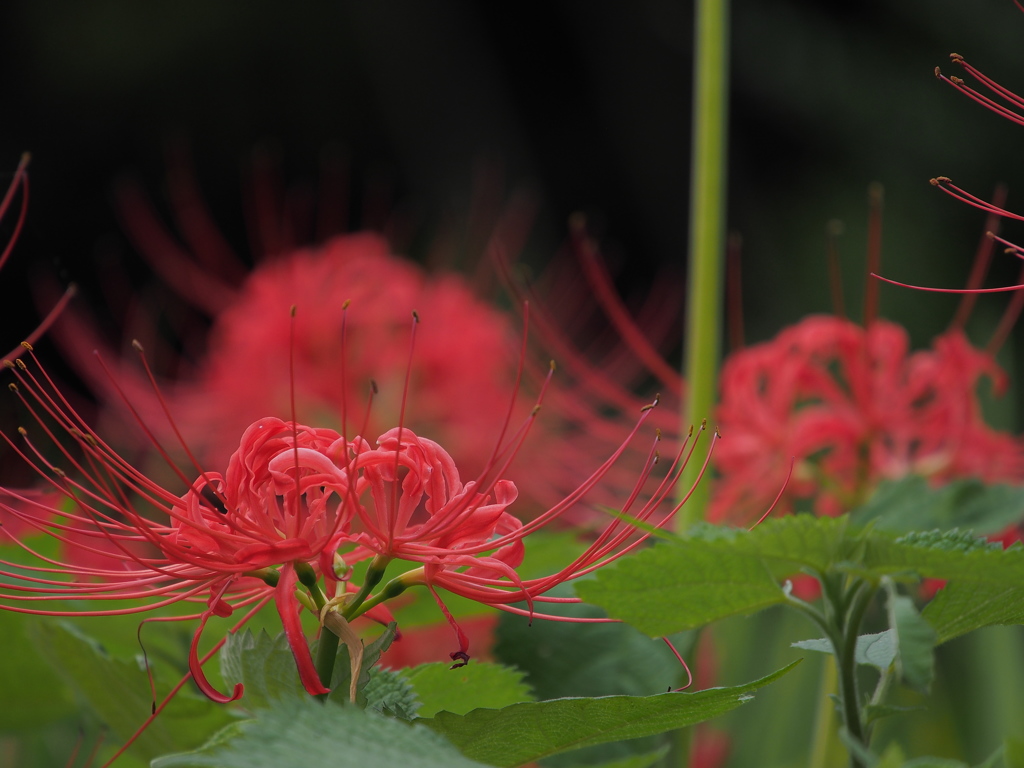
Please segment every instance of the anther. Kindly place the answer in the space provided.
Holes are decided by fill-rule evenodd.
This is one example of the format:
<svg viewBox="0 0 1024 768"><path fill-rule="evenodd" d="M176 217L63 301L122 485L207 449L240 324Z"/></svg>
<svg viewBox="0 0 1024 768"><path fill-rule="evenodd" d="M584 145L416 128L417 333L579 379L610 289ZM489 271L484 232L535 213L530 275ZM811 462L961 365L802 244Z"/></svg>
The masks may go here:
<svg viewBox="0 0 1024 768"><path fill-rule="evenodd" d="M131 343L132 348L137 352L141 354L144 354L144 349L141 343L137 339L133 339Z"/></svg>
<svg viewBox="0 0 1024 768"><path fill-rule="evenodd" d="M289 312L290 312L290 317L293 318L296 316L296 305L291 305Z"/></svg>
<svg viewBox="0 0 1024 768"><path fill-rule="evenodd" d="M347 299L343 302L342 309L343 310L347 310L349 306L351 303L351 299Z"/></svg>
<svg viewBox="0 0 1024 768"><path fill-rule="evenodd" d="M379 388L377 383L374 379L370 379L370 386L373 394L376 395L379 393Z"/></svg>
<svg viewBox="0 0 1024 768"><path fill-rule="evenodd" d="M952 53L949 55L951 61L957 63L962 64L964 60L963 56L957 53Z"/></svg>
<svg viewBox="0 0 1024 768"><path fill-rule="evenodd" d="M14 383L9 383L8 387L11 392L16 393L19 391L17 385Z"/></svg>
<svg viewBox="0 0 1024 768"><path fill-rule="evenodd" d="M33 346L28 342L26 341L21 341L21 346L25 349L30 352L34 350Z"/></svg>
<svg viewBox="0 0 1024 768"><path fill-rule="evenodd" d="M417 311L413 309L412 314L415 323L419 323L420 322L420 318Z"/></svg>
<svg viewBox="0 0 1024 768"><path fill-rule="evenodd" d="M19 359L18 358L15 362L15 363L19 369L23 371L27 371L27 367L23 360Z"/></svg>
<svg viewBox="0 0 1024 768"><path fill-rule="evenodd" d="M5 359L4 358L3 363L7 368L14 369L15 367L13 362L9 360Z"/></svg>
<svg viewBox="0 0 1024 768"><path fill-rule="evenodd" d="M939 67L937 65L934 69L934 73L937 78L941 79L942 77L941 71Z"/></svg>
<svg viewBox="0 0 1024 768"><path fill-rule="evenodd" d="M957 85L965 85L965 81L961 78L956 76L950 76L950 81Z"/></svg>
<svg viewBox="0 0 1024 768"><path fill-rule="evenodd" d="M19 426L17 429L20 435L24 437L27 437L27 430L23 427Z"/></svg>

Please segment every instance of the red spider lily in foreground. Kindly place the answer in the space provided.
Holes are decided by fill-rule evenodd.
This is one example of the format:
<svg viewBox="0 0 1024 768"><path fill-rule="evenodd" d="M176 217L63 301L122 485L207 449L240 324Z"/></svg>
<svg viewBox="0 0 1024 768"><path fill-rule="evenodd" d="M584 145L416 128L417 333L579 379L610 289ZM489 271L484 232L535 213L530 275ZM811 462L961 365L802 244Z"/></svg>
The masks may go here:
<svg viewBox="0 0 1024 768"><path fill-rule="evenodd" d="M386 621L385 601L418 584L430 590L460 639L452 660L469 660L465 639L437 593L438 587L506 611L560 620L596 621L549 616L534 608L537 603L574 601L545 595L556 584L587 574L640 545L648 535L626 520L648 521L672 492L682 467L692 454L697 440L685 444L660 480L650 477L657 460L656 439L630 493L621 499L621 512L578 558L550 577L523 580L515 572L523 557L524 537L580 505L619 459L652 411L645 407L625 440L574 492L526 524L508 511L518 495L514 484L503 477L524 442L544 394L519 430L510 430L511 406L484 469L472 480L464 480L444 447L399 424L372 444L364 438L266 416L249 425L224 472L173 469L186 491L171 491L133 467L78 416L29 351L30 361L7 362L18 381L12 385L50 446L39 445L25 429L21 439L3 437L65 500L59 508L10 492L17 501L0 507L24 524L91 555L108 559L106 567L48 560L32 550L30 540L13 540L42 562L32 566L3 562L0 608L37 615L105 615L143 612L182 601L202 607L184 619L199 619L188 660L192 677L207 696L223 703L242 696L241 685L224 695L207 682L201 666L220 646L200 659L199 638L209 618L246 610L235 631L262 606L275 602L304 687L311 694L324 694L330 673L314 664L300 624L300 612L307 608L329 627L366 615ZM417 565L374 591L391 560L408 561ZM370 558L365 582L358 588L349 582L352 564ZM685 497L656 520L663 527L685 501ZM89 601L100 607L83 610L67 607L66 601ZM102 608L105 601L134 600L133 605ZM648 480L658 487L638 501ZM57 450L62 466L46 457ZM402 413L409 394L407 377ZM331 635L322 632L322 648Z"/></svg>

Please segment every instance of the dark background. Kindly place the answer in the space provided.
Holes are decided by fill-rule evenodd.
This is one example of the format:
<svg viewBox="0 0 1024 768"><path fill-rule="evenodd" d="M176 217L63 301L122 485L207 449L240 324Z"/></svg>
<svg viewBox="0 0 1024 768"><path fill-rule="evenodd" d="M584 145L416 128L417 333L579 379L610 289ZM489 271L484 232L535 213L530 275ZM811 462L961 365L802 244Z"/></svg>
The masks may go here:
<svg viewBox="0 0 1024 768"><path fill-rule="evenodd" d="M632 2L473 3L468 0L340 3L244 3L21 0L4 4L0 24L0 167L13 170L22 151L32 151L32 199L27 230L2 277L3 343L12 346L34 321L22 280L41 271L81 283L87 301L98 303L99 264L107 250L132 255L112 205L115 179L128 173L161 201L169 140L187 145L212 214L241 253L247 250L242 188L256 146L272 153L288 183L316 182L324 157L345 159L352 192L347 219L354 226L377 223L361 212L378 189L426 223L468 209L480 167L501 168L503 189L535 192L541 208L526 257L540 263L558 249L570 213L585 211L604 248L621 265L623 290L638 290L664 264L684 269L687 238L692 12L690 3L647 0ZM732 77L728 224L743 236L744 304L748 341L764 339L808 312L831 310L824 256L825 222L837 217L845 222L842 250L848 303L857 307L863 280L868 184L885 185L884 270L893 277L934 285L962 285L984 217L929 187L928 177L943 174L985 197L999 180L1011 183L1010 207L1020 178L1019 129L982 109L932 77L936 64L953 73L947 53L957 51L1007 86L1024 88L1024 70L1014 64L1024 20L1010 1L888 0L831 4L806 0L735 0L732 7ZM882 313L907 325L919 346L946 327L956 300L884 287ZM971 332L982 343L1008 299L1005 295L982 299ZM1002 257L990 283L1014 282L1017 266ZM1002 351L1011 372L1019 341ZM145 277L139 265L129 279Z"/></svg>

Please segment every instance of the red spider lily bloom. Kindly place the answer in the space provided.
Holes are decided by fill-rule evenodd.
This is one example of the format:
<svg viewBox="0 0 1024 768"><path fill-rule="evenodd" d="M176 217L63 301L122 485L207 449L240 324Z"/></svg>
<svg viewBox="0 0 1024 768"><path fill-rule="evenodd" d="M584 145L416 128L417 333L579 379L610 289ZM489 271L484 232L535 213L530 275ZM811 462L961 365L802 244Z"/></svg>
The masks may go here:
<svg viewBox="0 0 1024 768"><path fill-rule="evenodd" d="M331 625L333 611L348 621L362 615L383 618L383 603L413 585L426 585L458 634L460 645L453 659L468 660L466 640L436 593L438 587L508 611L534 615L533 602L569 600L544 596L555 585L590 572L638 546L648 535L616 517L581 556L551 577L523 580L514 571L522 559L524 537L579 505L622 456L652 410L646 407L626 439L574 492L526 524L507 510L519 493L511 481L501 478L519 450L539 409L540 399L520 429L506 435L514 407L506 408L500 433L478 476L464 483L452 457L438 444L400 426L384 433L373 446L359 435L350 440L332 430L266 417L248 426L224 473L196 469L191 478L168 462L188 490L176 494L148 477L111 449L72 409L45 374L20 362L8 364L18 378L15 391L53 445L49 450L4 436L10 446L72 504L69 512L9 491L18 503L0 503L6 513L67 545L109 558L105 568L45 559L29 568L5 563L0 608L43 615L136 613L182 601L206 606L188 618L199 619L190 654L191 674L206 695L221 702L239 698L241 688L222 695L205 680L198 651L200 636L210 616L226 616L243 607L248 611L238 626L271 599L278 610L304 686L312 695L326 692L300 626L299 613L304 606ZM643 503L637 501L657 461L654 447L631 492L618 504L623 513L645 522L673 491L679 473L697 441L675 459ZM87 601L134 600L134 606L81 610L56 605L64 600ZM391 560L409 561L417 566L373 592ZM344 581L351 564L372 557L364 584L358 588ZM72 471L61 470L44 455L55 448ZM69 436L84 459L58 438ZM666 524L682 501L658 521ZM29 553L36 554L26 541L16 540ZM526 601L528 611L509 604Z"/></svg>
<svg viewBox="0 0 1024 768"><path fill-rule="evenodd" d="M74 504L70 513L9 490L19 504L2 504L7 514L89 557L62 563L42 558L44 565L28 567L7 563L2 598L4 609L43 615L100 615L143 612L178 601L206 603L206 609L191 617L200 619L189 656L191 674L205 694L218 701L235 700L242 692L237 688L229 697L218 693L205 679L198 657L199 637L211 615L226 616L238 608L275 601L305 687L313 694L323 693L301 629L295 592L299 569L319 570L328 543L347 522L344 497L348 490L345 472L330 462L331 452L343 454L338 434L268 418L256 422L247 430L225 473L202 472L184 495L175 495L130 466L82 422L45 378L36 377L23 365L18 367L19 391L33 412L44 411L77 443L85 458L80 460L67 448L56 444L81 480L54 467L31 442L26 452L8 437L8 442L44 476L56 476L50 484ZM38 606L65 600L136 600L135 606L81 610ZM30 552L21 538L12 539Z"/></svg>
<svg viewBox="0 0 1024 768"><path fill-rule="evenodd" d="M598 484L628 447L629 439L573 493L540 515L525 523L507 511L518 495L516 487L508 480L474 480L463 483L454 462L439 444L419 437L407 429L395 428L379 438L375 450L359 437L352 444L351 470L359 473L355 496L369 496L370 505L359 504L356 512L364 530L340 537L358 546L343 558L349 563L372 556L371 573L379 573L393 559L423 564L395 578L353 615L416 584L428 587L459 636L460 648L452 658L467 659L466 638L437 596L436 587L507 611L557 620L573 620L535 612L534 602L564 602L568 599L545 596L554 586L595 570L637 546L643 539L631 524L617 519L607 526L582 555L556 574L543 578L520 579L516 573L524 555L524 537L564 515ZM651 454L647 466L621 505L623 513L646 523L670 493L680 462L675 462L671 471L645 501L638 501L654 459ZM521 438L517 435L507 450L493 455L487 471L497 470L498 477L518 448ZM663 526L682 502L657 522ZM629 438L634 435L651 409L647 408ZM500 465L494 464L503 452L508 458ZM526 601L528 610L510 604Z"/></svg>
<svg viewBox="0 0 1024 768"><path fill-rule="evenodd" d="M977 477L988 482L1019 481L1024 466L1021 442L984 424L976 392L979 381L989 379L997 392L1005 388L1005 377L990 355L973 348L957 330L938 337L931 350L909 353L907 334L901 327L880 320L863 327L838 317L808 317L771 340L731 355L723 368L719 420L727 439L715 454L719 477L709 519L743 519L763 507L784 479L794 456L798 464L785 494L790 506L806 501L819 514L838 514L865 500L879 480L915 473L941 481L961 477Z"/></svg>

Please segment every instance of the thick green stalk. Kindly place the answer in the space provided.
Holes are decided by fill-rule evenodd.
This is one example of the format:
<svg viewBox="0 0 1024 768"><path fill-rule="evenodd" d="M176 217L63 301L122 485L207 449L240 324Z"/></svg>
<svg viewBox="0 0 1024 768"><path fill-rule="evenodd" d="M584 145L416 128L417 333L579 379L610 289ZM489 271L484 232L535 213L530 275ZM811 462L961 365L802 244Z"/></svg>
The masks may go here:
<svg viewBox="0 0 1024 768"><path fill-rule="evenodd" d="M692 121L689 260L685 338L685 376L688 383L682 422L697 425L706 417L713 428L712 410L716 398L721 334L725 228L728 83L728 0L696 0L694 86ZM678 518L678 528L683 530L704 517L709 494L708 484L702 483ZM701 462L694 460L681 477L680 495L684 494L695 481Z"/></svg>

